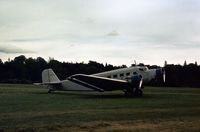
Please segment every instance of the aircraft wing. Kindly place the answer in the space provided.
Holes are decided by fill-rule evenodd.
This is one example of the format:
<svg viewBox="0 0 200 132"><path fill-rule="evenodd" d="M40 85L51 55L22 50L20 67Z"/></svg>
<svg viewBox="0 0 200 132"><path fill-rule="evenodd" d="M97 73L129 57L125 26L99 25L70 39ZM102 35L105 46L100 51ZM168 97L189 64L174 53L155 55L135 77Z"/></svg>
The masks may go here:
<svg viewBox="0 0 200 132"><path fill-rule="evenodd" d="M130 83L126 82L128 81L122 80L114 79L102 77L91 75L80 74L76 74L74 75L69 77L69 78L67 79L71 81L87 87L93 89L97 91L104 91L121 90L128 88L126 87L131 87Z"/></svg>

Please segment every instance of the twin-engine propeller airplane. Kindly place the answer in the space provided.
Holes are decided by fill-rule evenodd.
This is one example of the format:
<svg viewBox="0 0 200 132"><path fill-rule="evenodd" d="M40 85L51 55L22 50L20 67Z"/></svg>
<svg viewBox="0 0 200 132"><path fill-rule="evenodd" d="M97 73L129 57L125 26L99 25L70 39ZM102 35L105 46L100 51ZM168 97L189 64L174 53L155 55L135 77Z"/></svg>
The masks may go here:
<svg viewBox="0 0 200 132"><path fill-rule="evenodd" d="M124 91L125 95L130 97L135 96L142 96L143 92L142 89L144 84L148 83L154 79L162 79L165 83L165 71L161 68L153 69L149 69L145 66L133 66L135 67L123 68L99 73L90 75L82 74L77 74L70 76L65 80L60 81L52 69L47 69L43 70L42 75L42 83L36 83L42 85L47 85L49 91L47 92L52 93L50 92L58 90L69 91L97 91L101 92L108 91L120 90Z"/></svg>

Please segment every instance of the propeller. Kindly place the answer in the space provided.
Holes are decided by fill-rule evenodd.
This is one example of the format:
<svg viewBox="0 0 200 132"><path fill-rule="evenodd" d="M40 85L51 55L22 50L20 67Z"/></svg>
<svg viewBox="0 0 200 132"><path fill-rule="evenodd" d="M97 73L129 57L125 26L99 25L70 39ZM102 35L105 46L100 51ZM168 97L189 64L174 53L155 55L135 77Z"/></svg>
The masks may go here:
<svg viewBox="0 0 200 132"><path fill-rule="evenodd" d="M163 67L163 82L165 83L166 82L166 78L165 69Z"/></svg>
<svg viewBox="0 0 200 132"><path fill-rule="evenodd" d="M139 85L139 89L143 88L142 87L143 81L141 78Z"/></svg>
<svg viewBox="0 0 200 132"><path fill-rule="evenodd" d="M166 82L166 78L165 69L163 69L163 82L165 83Z"/></svg>
<svg viewBox="0 0 200 132"><path fill-rule="evenodd" d="M165 68L167 65L167 61L164 62L163 71L163 81L165 84L166 80L166 75Z"/></svg>

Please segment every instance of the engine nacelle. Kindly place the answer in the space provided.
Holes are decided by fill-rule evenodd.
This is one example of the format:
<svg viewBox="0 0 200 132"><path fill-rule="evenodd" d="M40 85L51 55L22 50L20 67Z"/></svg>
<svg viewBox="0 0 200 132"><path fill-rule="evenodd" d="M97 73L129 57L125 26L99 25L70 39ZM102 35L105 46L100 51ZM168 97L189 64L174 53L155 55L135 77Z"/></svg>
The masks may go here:
<svg viewBox="0 0 200 132"><path fill-rule="evenodd" d="M142 76L140 75L134 75L132 76L128 78L127 77L127 81L134 87L137 88L141 88L142 83L141 85L142 82Z"/></svg>
<svg viewBox="0 0 200 132"><path fill-rule="evenodd" d="M157 69L156 70L156 78L154 78L158 81L166 83L165 82L165 70L163 68L159 68Z"/></svg>
<svg viewBox="0 0 200 132"><path fill-rule="evenodd" d="M129 97L138 96L138 97L142 96L143 93L142 88L142 76L137 74L132 76L127 78L127 81L130 83L131 87L125 90L125 95Z"/></svg>

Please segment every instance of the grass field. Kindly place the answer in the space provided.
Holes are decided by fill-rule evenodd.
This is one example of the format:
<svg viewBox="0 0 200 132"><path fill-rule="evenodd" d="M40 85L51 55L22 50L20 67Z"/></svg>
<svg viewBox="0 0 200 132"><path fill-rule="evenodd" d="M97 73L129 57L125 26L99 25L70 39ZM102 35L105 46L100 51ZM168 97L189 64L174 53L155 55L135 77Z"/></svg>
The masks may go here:
<svg viewBox="0 0 200 132"><path fill-rule="evenodd" d="M144 90L144 96L141 98L125 98L122 91L101 93L95 92L56 92L52 94L47 94L47 90L43 87L30 85L22 85L0 84L0 131L136 131L140 132L145 131L200 131L200 89L190 88L160 88L146 87Z"/></svg>

